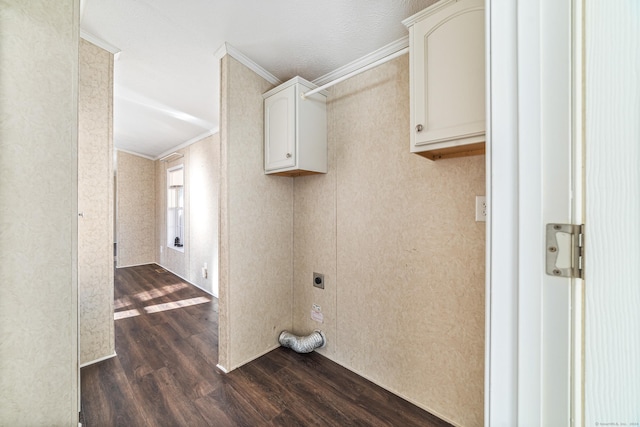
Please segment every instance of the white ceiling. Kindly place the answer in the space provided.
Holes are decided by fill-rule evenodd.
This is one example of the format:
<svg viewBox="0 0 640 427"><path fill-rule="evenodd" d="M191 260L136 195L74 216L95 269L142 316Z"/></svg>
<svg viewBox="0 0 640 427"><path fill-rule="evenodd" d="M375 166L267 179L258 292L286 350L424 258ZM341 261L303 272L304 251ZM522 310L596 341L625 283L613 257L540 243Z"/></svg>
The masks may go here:
<svg viewBox="0 0 640 427"><path fill-rule="evenodd" d="M400 21L435 2L434 0L177 0L81 0L81 29L86 35L95 37L104 47L110 45L121 51L114 62L114 143L117 148L155 158L177 146L218 131L219 97L218 91L219 67L214 54L226 42L282 81L298 75L311 81L406 36L407 31Z"/></svg>

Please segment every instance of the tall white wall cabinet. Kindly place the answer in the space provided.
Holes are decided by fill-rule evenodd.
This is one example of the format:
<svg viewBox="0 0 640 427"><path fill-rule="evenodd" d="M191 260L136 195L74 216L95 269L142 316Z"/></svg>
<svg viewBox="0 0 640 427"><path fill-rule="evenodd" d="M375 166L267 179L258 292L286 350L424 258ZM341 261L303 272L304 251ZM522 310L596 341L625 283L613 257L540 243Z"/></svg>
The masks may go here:
<svg viewBox="0 0 640 427"><path fill-rule="evenodd" d="M484 0L443 0L402 22L409 28L410 43L411 131L411 152L422 155L433 160L444 158L480 154L484 154L485 128L485 61Z"/></svg>
<svg viewBox="0 0 640 427"><path fill-rule="evenodd" d="M264 94L264 150L265 174L274 174L286 176L296 176L327 172L326 92L320 92L303 99L302 94L317 87L313 84L299 77L295 77Z"/></svg>

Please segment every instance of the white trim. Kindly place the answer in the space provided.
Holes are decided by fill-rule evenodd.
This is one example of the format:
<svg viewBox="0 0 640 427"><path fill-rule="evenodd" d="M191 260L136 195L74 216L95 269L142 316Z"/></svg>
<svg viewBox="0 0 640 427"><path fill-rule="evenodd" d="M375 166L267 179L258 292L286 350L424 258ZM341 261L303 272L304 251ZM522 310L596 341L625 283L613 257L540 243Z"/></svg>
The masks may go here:
<svg viewBox="0 0 640 427"><path fill-rule="evenodd" d="M80 31L80 37L85 40L113 54L114 56L120 53L121 49L109 43L86 31L82 29Z"/></svg>
<svg viewBox="0 0 640 427"><path fill-rule="evenodd" d="M262 94L263 99L268 98L274 94L286 89L291 86L298 84L306 87L309 91L313 90L317 90L318 86L299 76L296 76L272 89ZM328 96L328 92L322 90L322 95Z"/></svg>
<svg viewBox="0 0 640 427"><path fill-rule="evenodd" d="M436 3L409 17L401 21L404 26L409 27L417 22L421 20L425 17L431 15L436 11L448 7L452 3L459 1L460 0L441 0Z"/></svg>
<svg viewBox="0 0 640 427"><path fill-rule="evenodd" d="M316 85L321 86L327 83L340 78L362 68L369 66L379 60L408 47L409 45L409 37L408 35L368 54L339 68L313 80L312 83Z"/></svg>
<svg viewBox="0 0 640 427"><path fill-rule="evenodd" d="M249 363L254 361L267 354L275 350L280 347L281 347L279 343L278 343L256 355L252 356L241 362L236 364L230 371L237 369Z"/></svg>
<svg viewBox="0 0 640 427"><path fill-rule="evenodd" d="M90 365L107 360L117 356L118 355L114 352L113 354L99 358L95 360L88 362L85 363L80 365L80 368L83 368Z"/></svg>
<svg viewBox="0 0 640 427"><path fill-rule="evenodd" d="M585 224L583 205L584 206L584 129L584 72L584 0L572 0L573 11L572 22L572 74L572 115L572 123L573 183L574 187L572 220L573 224ZM571 415L573 427L584 426L584 363L584 314L583 310L584 304L583 296L584 290L584 281L575 278L572 284L572 368L571 375L572 381L571 394L572 410Z"/></svg>
<svg viewBox="0 0 640 427"><path fill-rule="evenodd" d="M214 128L203 133L190 139L163 152L157 156L151 159L154 160L159 160L164 157L176 151L180 150L189 146L207 137L215 134L219 132L219 128Z"/></svg>
<svg viewBox="0 0 640 427"><path fill-rule="evenodd" d="M157 263L152 261L152 262L141 263L137 264L128 265L120 266L116 266L116 268L127 268L132 267L143 266L147 265L156 264L157 266Z"/></svg>
<svg viewBox="0 0 640 427"><path fill-rule="evenodd" d="M518 133L518 187L519 265L518 296L518 419L534 425L570 425L571 310L571 279L547 276L544 266L545 241L544 230L547 223L565 223L571 221L571 54L571 1L542 0L535 2L519 0L517 19Z"/></svg>
<svg viewBox="0 0 640 427"><path fill-rule="evenodd" d="M150 160L156 160L156 158L146 155L128 150L118 148L114 148L117 153L118 151L144 158Z"/></svg>
<svg viewBox="0 0 640 427"><path fill-rule="evenodd" d="M547 285L550 278L542 273L544 242L541 236L544 222L564 222L570 220L563 212L571 197L562 195L568 170L564 161L569 150L562 151L562 157L545 148L552 136L562 138L566 132L562 115L569 112L560 102L552 103L550 93L562 92L569 86L562 83L569 73L562 73L557 79L548 71L564 67L563 43L570 32L563 21L569 4L545 0L542 6L524 1L489 0L487 4L487 106L488 116L487 139L487 175L488 191L487 252L485 400L485 426L522 425L550 425L550 419L564 417L564 389L551 382L564 382L565 372L560 372L564 357L556 357L564 342L561 331L556 334L553 329L567 326L554 320L559 309L548 301L568 289L563 283L557 289ZM552 194L548 190L550 182L557 183ZM552 196L567 202L554 203ZM564 304L564 299L556 298L557 304ZM563 55L558 61L553 55ZM563 420L554 423L568 424Z"/></svg>
<svg viewBox="0 0 640 427"><path fill-rule="evenodd" d="M159 160L169 154L187 147L207 137L215 134L219 132L219 128L214 128L192 138L169 149L154 157L147 155L124 149L119 148L115 147L115 151L119 151L145 158L154 161Z"/></svg>
<svg viewBox="0 0 640 427"><path fill-rule="evenodd" d="M433 408L426 405L408 396L399 389L391 387L381 382L373 376L365 374L365 373L356 369L351 366L344 363L316 350L314 350L314 353L318 354L328 359L349 371L367 380L381 388L401 398L439 418L455 427L463 427L462 425L457 423Z"/></svg>
<svg viewBox="0 0 640 427"><path fill-rule="evenodd" d="M80 22L81 24L82 20L86 4L86 0L80 0L80 4L79 8L80 12L79 17L80 15ZM81 31L82 33L82 30Z"/></svg>
<svg viewBox="0 0 640 427"><path fill-rule="evenodd" d="M518 224L518 131L517 110L518 106L517 75L517 4L510 0L488 0L486 7L487 49L487 145L487 203L488 209L487 226L486 271L485 400L485 426L518 426L518 288L519 243Z"/></svg>
<svg viewBox="0 0 640 427"><path fill-rule="evenodd" d="M167 248L184 254L185 252L184 247L177 247L166 245ZM171 272L173 273L172 270Z"/></svg>
<svg viewBox="0 0 640 427"><path fill-rule="evenodd" d="M282 81L232 46L228 42L224 42L222 46L215 52L214 57L221 59L226 55L229 55L262 77L270 83L277 85L283 82Z"/></svg>
<svg viewBox="0 0 640 427"><path fill-rule="evenodd" d="M398 57L409 53L409 47L405 47L400 50L390 54L376 61L358 69L351 72L343 76L329 82L321 86L300 95L304 100L306 97L314 95L315 93L322 92L326 89L332 86L357 75L361 73L369 70L392 60Z"/></svg>
<svg viewBox="0 0 640 427"><path fill-rule="evenodd" d="M175 151L158 159L159 161L164 162L176 160L179 158L183 158L184 156L183 154ZM177 157L175 159L169 160L169 159L173 157Z"/></svg>
<svg viewBox="0 0 640 427"><path fill-rule="evenodd" d="M171 273L180 278L189 284L199 289L215 298L219 298L211 292L192 282L188 279L185 278L179 274L164 266L158 263L155 263L155 264Z"/></svg>
<svg viewBox="0 0 640 427"><path fill-rule="evenodd" d="M545 126L542 121L544 104L541 98L544 87L542 71L545 65L541 62L545 57L540 32L544 24L541 14L541 4L548 0L517 1L517 76L518 82L517 99L518 129L517 148L518 192L515 200L518 204L518 278L517 282L518 308L517 336L518 340L518 420L541 426L546 425L543 421L547 408L543 408L544 392L542 381L544 375L543 356L547 349L543 327L543 316L545 292L543 278L542 263L538 261L545 248L541 247L543 234L538 226L543 220L544 198L543 192L544 178L541 167L544 161L542 151ZM564 183L558 182L559 187Z"/></svg>
<svg viewBox="0 0 640 427"><path fill-rule="evenodd" d="M225 374L228 374L229 372L226 368L219 364L218 364L215 366Z"/></svg>
<svg viewBox="0 0 640 427"><path fill-rule="evenodd" d="M189 284L196 287L201 290L215 298L219 298L211 292L204 289L196 284L176 273L170 269L156 262L149 262L149 263L129 265L125 266L118 266L115 268L124 268L135 267L139 266L152 265L152 264L164 269L180 278Z"/></svg>

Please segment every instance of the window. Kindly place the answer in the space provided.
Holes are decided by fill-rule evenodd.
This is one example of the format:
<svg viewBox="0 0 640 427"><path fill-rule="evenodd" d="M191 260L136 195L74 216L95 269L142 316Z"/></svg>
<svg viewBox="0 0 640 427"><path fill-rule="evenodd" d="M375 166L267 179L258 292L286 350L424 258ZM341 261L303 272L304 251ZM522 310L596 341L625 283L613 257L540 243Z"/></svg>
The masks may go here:
<svg viewBox="0 0 640 427"><path fill-rule="evenodd" d="M185 237L184 228L184 218L185 214L184 209L184 166L180 165L167 170L167 246L182 252L184 252Z"/></svg>

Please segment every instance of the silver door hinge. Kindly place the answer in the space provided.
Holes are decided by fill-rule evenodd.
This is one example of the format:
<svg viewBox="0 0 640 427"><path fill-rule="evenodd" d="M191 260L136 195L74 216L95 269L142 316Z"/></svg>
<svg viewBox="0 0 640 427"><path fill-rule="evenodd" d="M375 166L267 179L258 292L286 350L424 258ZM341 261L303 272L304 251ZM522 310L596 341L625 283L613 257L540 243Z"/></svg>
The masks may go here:
<svg viewBox="0 0 640 427"><path fill-rule="evenodd" d="M550 275L558 277L583 278L584 266L584 225L564 224L547 224L546 229L546 273Z"/></svg>

